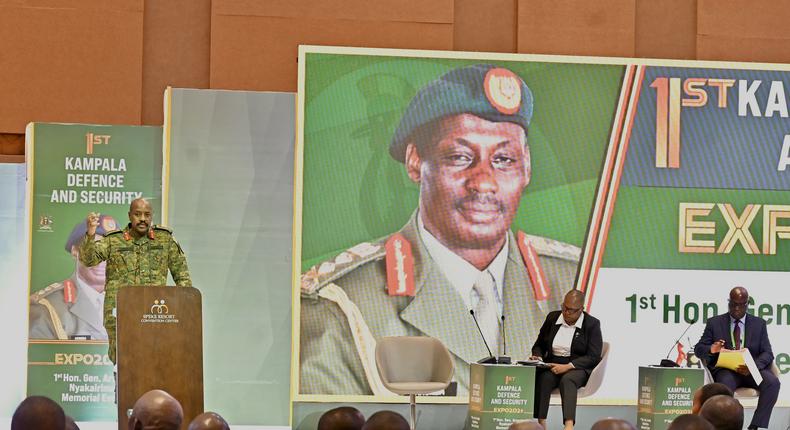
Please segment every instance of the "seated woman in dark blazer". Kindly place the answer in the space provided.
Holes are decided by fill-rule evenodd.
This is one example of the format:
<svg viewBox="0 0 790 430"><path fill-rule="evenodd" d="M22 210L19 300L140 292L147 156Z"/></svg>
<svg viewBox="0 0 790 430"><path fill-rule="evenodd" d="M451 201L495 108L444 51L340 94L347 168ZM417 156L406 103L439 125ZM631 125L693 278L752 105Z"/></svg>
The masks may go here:
<svg viewBox="0 0 790 430"><path fill-rule="evenodd" d="M600 361L603 343L599 320L584 311L584 293L578 290L572 290L565 295L561 311L554 311L549 313L539 332L537 340L533 346L531 359L540 359L551 365L549 369L538 369L535 385L535 406L534 413L540 424L545 425L551 393L559 385L562 404L564 425L566 430L573 429L575 422L575 413L578 388L585 385L591 372Z"/></svg>

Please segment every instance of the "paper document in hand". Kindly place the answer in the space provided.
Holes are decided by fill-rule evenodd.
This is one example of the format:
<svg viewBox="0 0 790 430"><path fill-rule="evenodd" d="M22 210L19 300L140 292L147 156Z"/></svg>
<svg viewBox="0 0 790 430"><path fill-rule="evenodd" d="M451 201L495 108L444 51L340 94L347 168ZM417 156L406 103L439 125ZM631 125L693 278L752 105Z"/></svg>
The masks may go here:
<svg viewBox="0 0 790 430"><path fill-rule="evenodd" d="M739 366L746 365L746 366L758 386L762 381L762 377L749 350L744 348L745 349L735 350L722 349L717 360L716 367L726 368L731 370L736 371Z"/></svg>

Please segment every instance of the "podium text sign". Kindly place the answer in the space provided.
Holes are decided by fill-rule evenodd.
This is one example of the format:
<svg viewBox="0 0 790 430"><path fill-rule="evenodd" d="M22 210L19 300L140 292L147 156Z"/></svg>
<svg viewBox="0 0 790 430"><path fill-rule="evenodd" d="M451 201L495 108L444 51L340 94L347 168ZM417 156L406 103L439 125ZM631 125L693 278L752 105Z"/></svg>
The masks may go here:
<svg viewBox="0 0 790 430"><path fill-rule="evenodd" d="M190 287L175 287L132 286L121 288L118 292L117 305L118 417L118 430L127 430L127 413L142 394L153 389L163 389L178 399L184 409L184 422L181 428L185 430L191 419L203 412L203 381L201 295L197 289Z"/></svg>
<svg viewBox="0 0 790 430"><path fill-rule="evenodd" d="M513 422L532 418L534 411L534 400L535 368L530 366L479 364L473 363L470 367L470 391L468 415L465 430L506 430Z"/></svg>
<svg viewBox="0 0 790 430"><path fill-rule="evenodd" d="M677 416L691 412L694 392L704 384L704 373L702 369L696 368L669 368L640 366L639 371L639 382L637 428L641 430L665 430Z"/></svg>

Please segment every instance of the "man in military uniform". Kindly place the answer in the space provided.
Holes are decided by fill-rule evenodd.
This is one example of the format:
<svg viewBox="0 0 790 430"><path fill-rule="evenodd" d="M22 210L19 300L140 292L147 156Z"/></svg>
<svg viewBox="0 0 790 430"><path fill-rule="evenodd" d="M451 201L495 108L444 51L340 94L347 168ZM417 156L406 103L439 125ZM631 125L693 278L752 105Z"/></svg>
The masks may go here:
<svg viewBox="0 0 790 430"><path fill-rule="evenodd" d="M503 354L505 343L513 357L527 357L547 311L558 308L565 293L573 288L580 252L578 247L510 230L523 192L531 178L531 164L527 138L533 107L533 95L521 78L508 69L487 65L475 65L452 70L419 90L406 109L388 149L391 156L404 164L409 177L420 186L419 206L403 229L379 242L359 244L304 273L301 280L300 394L389 394L379 378L375 362L375 342L383 336L426 335L442 340L454 356L458 396L469 393L469 364L490 355ZM479 323L483 336L479 335L475 320Z"/></svg>
<svg viewBox="0 0 790 430"><path fill-rule="evenodd" d="M103 325L103 308L105 284L105 262L93 267L87 267L80 262L78 246L87 231L86 222L80 222L73 229L65 244L66 251L75 259L75 272L66 280L54 283L30 296L29 339L48 339L67 340L72 339L95 340L107 340L107 333ZM98 240L107 232L117 229L115 220L110 215L101 215L94 239Z"/></svg>
<svg viewBox="0 0 790 430"><path fill-rule="evenodd" d="M185 255L180 246L172 236L172 231L162 226L152 225L153 212L150 204L147 200L140 198L132 201L128 215L130 222L124 229L107 232L101 240L94 241L94 236L99 226L100 216L92 212L86 220L87 232L83 237L79 250L80 260L85 266L92 267L106 260L106 276L104 310L104 325L107 331L109 342L109 357L115 364L116 360L115 316L116 298L119 288L127 286L157 286L166 285L168 270L178 286L192 286Z"/></svg>

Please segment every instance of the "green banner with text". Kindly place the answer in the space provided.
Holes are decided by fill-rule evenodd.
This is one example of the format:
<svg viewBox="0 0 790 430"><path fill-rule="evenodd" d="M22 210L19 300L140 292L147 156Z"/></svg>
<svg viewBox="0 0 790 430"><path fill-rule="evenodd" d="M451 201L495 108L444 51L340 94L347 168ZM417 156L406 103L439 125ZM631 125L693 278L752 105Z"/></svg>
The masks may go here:
<svg viewBox="0 0 790 430"><path fill-rule="evenodd" d="M704 384L703 369L685 368L639 367L639 395L637 421L639 430L666 430L671 422L680 415L691 413L693 400L693 393Z"/></svg>
<svg viewBox="0 0 790 430"><path fill-rule="evenodd" d="M30 280L29 293L28 395L44 395L59 402L67 414L79 421L111 421L116 419L113 367L107 356L107 334L103 324L105 263L89 268L80 263L78 246L86 233L85 218L90 211L102 214L96 236L124 226L131 201L140 197L148 199L154 209L154 222L158 222L161 205L162 169L162 132L160 127L108 126L39 123L29 125L27 131Z"/></svg>
<svg viewBox="0 0 790 430"><path fill-rule="evenodd" d="M465 430L506 430L514 422L532 418L534 406L535 367L515 365L493 365L471 364L471 384L468 416Z"/></svg>

